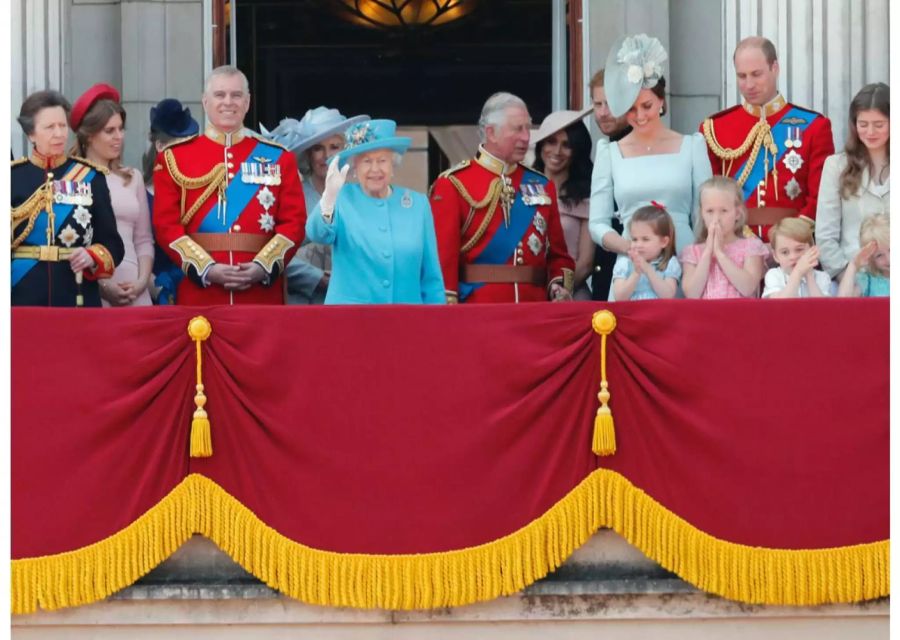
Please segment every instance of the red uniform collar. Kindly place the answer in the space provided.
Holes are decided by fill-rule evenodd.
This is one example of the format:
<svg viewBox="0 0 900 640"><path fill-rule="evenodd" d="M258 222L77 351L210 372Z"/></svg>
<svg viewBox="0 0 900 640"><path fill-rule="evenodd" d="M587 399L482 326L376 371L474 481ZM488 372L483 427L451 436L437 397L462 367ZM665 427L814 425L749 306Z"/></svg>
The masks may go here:
<svg viewBox="0 0 900 640"><path fill-rule="evenodd" d="M66 155L54 156L46 156L42 154L35 149L33 149L29 158L30 162L44 170L48 170L55 169L64 164L68 159Z"/></svg>

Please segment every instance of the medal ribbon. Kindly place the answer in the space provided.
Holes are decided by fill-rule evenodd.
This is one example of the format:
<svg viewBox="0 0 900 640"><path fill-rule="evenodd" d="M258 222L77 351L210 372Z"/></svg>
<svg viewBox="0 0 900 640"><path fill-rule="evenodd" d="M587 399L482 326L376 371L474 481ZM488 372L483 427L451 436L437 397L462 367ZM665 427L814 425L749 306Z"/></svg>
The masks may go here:
<svg viewBox="0 0 900 640"><path fill-rule="evenodd" d="M225 193L225 202L221 205L226 209L223 217L218 216L218 207L211 208L201 222L198 231L205 233L227 233L258 191L262 185L243 181L243 162L241 167L235 174L228 186ZM270 161L266 164L274 165L280 157L282 150L260 141L251 152L245 161L251 174L257 171L253 166L255 158L264 158Z"/></svg>
<svg viewBox="0 0 900 640"><path fill-rule="evenodd" d="M817 116L811 114L807 111L793 107L788 113L784 115L778 123L771 128L773 138L779 146L778 155L772 168L776 167L783 159L784 155L789 151L780 140L784 140L787 136L789 127L793 126L797 128L799 133L797 137L802 138L802 134ZM750 199L756 191L759 183L764 177L765 163L758 158L742 187L745 201ZM785 120L789 120L793 118L807 120L805 125L785 124ZM737 170L734 175L739 177L746 164L746 160Z"/></svg>

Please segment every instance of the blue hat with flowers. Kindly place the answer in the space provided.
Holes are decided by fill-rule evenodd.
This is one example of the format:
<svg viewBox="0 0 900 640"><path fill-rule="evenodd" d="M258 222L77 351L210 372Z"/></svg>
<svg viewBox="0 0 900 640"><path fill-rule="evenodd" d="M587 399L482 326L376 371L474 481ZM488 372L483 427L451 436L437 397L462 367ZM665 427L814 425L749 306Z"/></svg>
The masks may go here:
<svg viewBox="0 0 900 640"><path fill-rule="evenodd" d="M656 86L663 74L662 64L668 59L667 52L658 39L644 34L631 36L623 36L616 41L611 49L606 61L604 81L604 89L610 111L615 117L623 116L634 104L641 89L650 89Z"/></svg>
<svg viewBox="0 0 900 640"><path fill-rule="evenodd" d="M396 137L396 122L388 119L380 119L356 124L345 131L346 143L345 148L337 154L341 167L353 156L380 149L387 149L402 154L408 149L412 141L409 137Z"/></svg>
<svg viewBox="0 0 900 640"><path fill-rule="evenodd" d="M294 152L299 153L312 146L336 134L341 134L348 128L357 123L370 120L369 115L359 115L348 118L342 115L339 110L320 106L306 112L301 120L290 118L283 119L276 128L270 132L260 123L260 132L266 137Z"/></svg>
<svg viewBox="0 0 900 640"><path fill-rule="evenodd" d="M199 126L197 121L193 119L189 108L183 106L179 100L172 98L167 98L162 100L150 110L150 122L151 130L161 132L173 137L183 137L193 135L199 132Z"/></svg>

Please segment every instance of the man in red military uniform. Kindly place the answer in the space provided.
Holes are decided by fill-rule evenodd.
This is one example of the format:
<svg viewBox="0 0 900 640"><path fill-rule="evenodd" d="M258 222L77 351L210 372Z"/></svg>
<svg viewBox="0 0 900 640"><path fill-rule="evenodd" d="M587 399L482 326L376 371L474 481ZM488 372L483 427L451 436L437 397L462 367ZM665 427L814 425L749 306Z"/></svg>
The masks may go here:
<svg viewBox="0 0 900 640"><path fill-rule="evenodd" d="M306 216L305 204L294 155L278 145L244 128L243 121L249 107L250 98L246 77L236 67L215 68L208 78L203 97L204 109L211 123L203 134L176 141L159 154L154 170L155 192L153 218L157 241L187 276L178 285L177 304L194 305L225 304L284 304L283 270L303 239Z"/></svg>
<svg viewBox="0 0 900 640"><path fill-rule="evenodd" d="M570 300L573 282L574 262L567 252L560 220L554 184L545 176L521 164L528 150L531 119L524 101L511 94L499 93L490 97L484 106L479 124L482 142L474 159L464 161L440 175L432 187L430 198L448 303L465 302L513 302Z"/></svg>
<svg viewBox="0 0 900 640"><path fill-rule="evenodd" d="M766 241L769 226L783 217L801 215L815 219L819 185L825 159L834 152L831 124L828 118L819 113L788 103L777 90L779 68L775 47L767 38L751 37L741 41L735 50L734 61L739 89L744 99L743 104L729 108L706 119L699 128L706 138L713 172L735 178L742 187L748 209L750 228Z"/></svg>

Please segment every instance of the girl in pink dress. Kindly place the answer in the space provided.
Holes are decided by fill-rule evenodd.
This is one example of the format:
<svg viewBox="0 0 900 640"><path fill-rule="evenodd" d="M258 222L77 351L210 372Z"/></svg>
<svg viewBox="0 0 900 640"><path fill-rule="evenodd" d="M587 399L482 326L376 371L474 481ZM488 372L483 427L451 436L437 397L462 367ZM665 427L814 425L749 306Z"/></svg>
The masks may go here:
<svg viewBox="0 0 900 640"><path fill-rule="evenodd" d="M721 299L728 298L749 298L758 297L759 287L764 271L764 263L769 251L757 236L744 237L742 232L748 218L740 187L733 179L722 176L715 176L701 185L699 194L700 206L700 216L697 222L697 243L685 247L680 256L683 272L682 287L687 298Z"/></svg>
<svg viewBox="0 0 900 640"><path fill-rule="evenodd" d="M139 170L121 166L121 156L124 142L125 112L119 101L119 92L109 85L99 84L91 87L73 105L71 124L76 134L74 153L85 157L94 164L108 170L106 177L118 231L125 248L125 255L111 278L101 281L100 292L103 307L152 305L148 286L152 273L154 250L149 208L143 179Z"/></svg>

